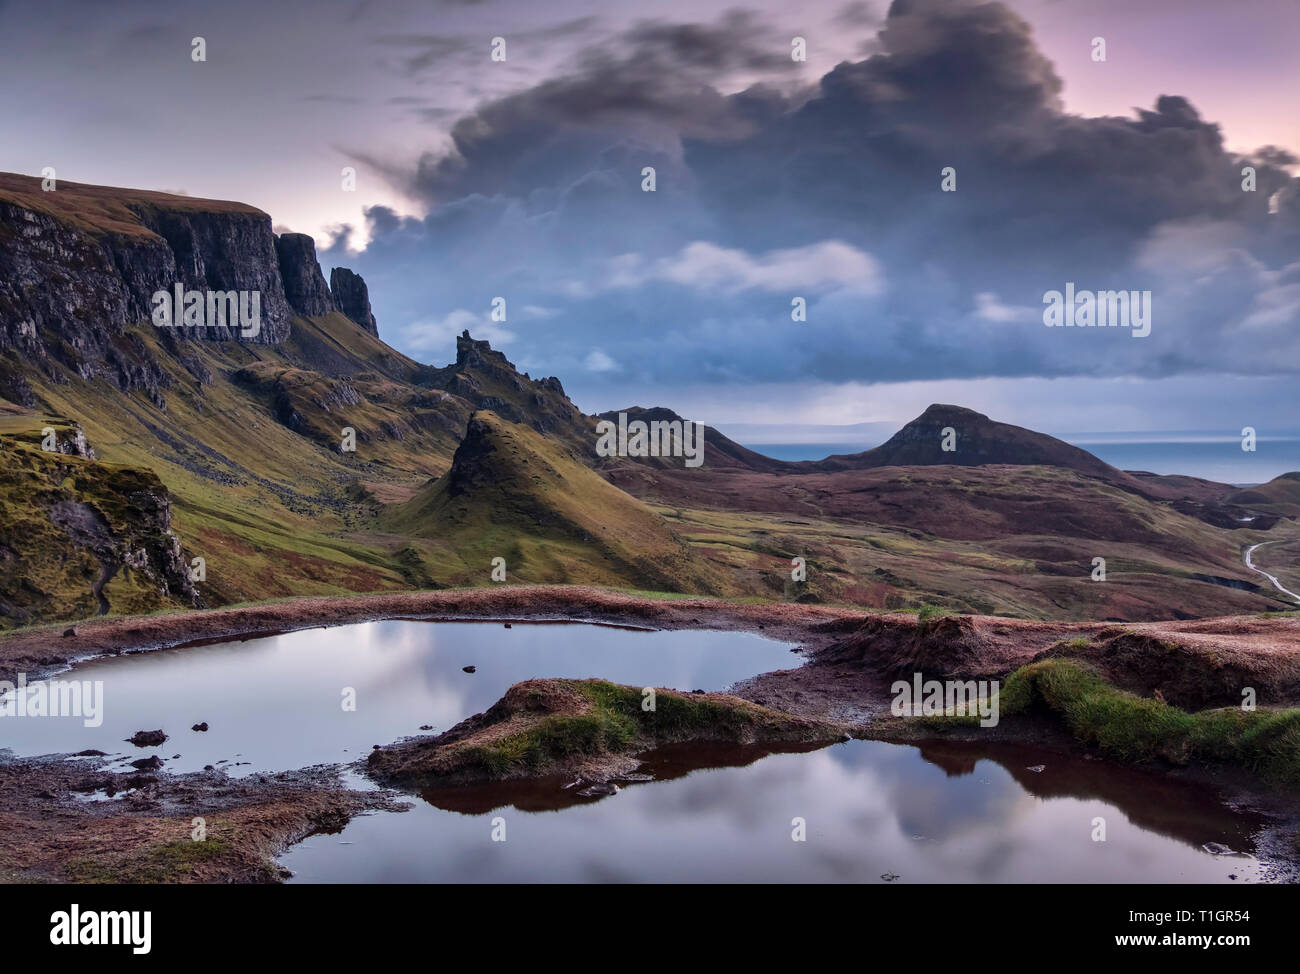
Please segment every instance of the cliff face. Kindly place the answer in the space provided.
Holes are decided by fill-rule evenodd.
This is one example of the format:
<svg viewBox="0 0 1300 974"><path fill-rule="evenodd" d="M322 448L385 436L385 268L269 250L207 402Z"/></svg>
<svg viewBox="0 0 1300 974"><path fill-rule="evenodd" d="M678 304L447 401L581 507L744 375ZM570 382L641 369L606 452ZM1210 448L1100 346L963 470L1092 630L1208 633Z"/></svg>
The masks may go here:
<svg viewBox="0 0 1300 974"><path fill-rule="evenodd" d="M311 237L299 234L274 235L268 214L242 204L62 182L46 193L39 179L0 173L0 396L29 407L35 402L26 373L34 368L43 381L64 382L73 374L86 379L104 378L124 392L140 389L161 409L171 380L138 339L126 332L128 325L151 320L155 292L173 293L178 284L188 291L257 293L260 321L256 333L248 334L233 326L184 327L180 308L172 312L177 326L164 344L184 362L186 340L236 341L275 345L288 340L294 315L320 316L341 306L325 283ZM353 319L375 335L365 282L347 271L338 289Z"/></svg>
<svg viewBox="0 0 1300 974"><path fill-rule="evenodd" d="M335 305L345 315L373 335L378 336L377 322L372 312L366 283L361 276L346 268L336 267L331 272L330 287Z"/></svg>
<svg viewBox="0 0 1300 974"><path fill-rule="evenodd" d="M275 245L286 297L290 306L300 314L308 316L322 315L337 309L336 301L324 279L317 257L313 238L305 234L285 233L276 238ZM367 312L370 307L366 301Z"/></svg>

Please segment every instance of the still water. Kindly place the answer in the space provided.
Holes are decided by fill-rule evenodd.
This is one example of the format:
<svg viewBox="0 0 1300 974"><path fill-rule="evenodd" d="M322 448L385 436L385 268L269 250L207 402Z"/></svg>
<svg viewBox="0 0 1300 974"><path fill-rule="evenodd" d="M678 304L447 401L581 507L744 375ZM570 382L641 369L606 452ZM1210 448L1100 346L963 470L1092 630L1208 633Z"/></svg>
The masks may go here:
<svg viewBox="0 0 1300 974"><path fill-rule="evenodd" d="M441 731L495 703L513 683L535 677L603 678L632 685L717 690L755 674L801 664L789 645L747 633L631 630L585 624L446 622L385 621L289 633L250 640L136 654L87 662L53 679L103 682L103 726L89 727L76 717L0 718L0 746L23 756L97 749L121 758L110 770L123 770L131 760L158 754L170 772L196 771L210 764L238 774L353 761L377 745L419 733L422 725ZM170 736L161 746L138 748L124 741L137 731L161 729ZM355 692L355 710L344 710L347 689ZM191 731L192 725L207 722L207 733Z"/></svg>
<svg viewBox="0 0 1300 974"><path fill-rule="evenodd" d="M960 883L1037 882L1250 882L1267 876L1252 854L1260 819L1228 809L1210 793L1153 775L1022 747L996 748L948 744L924 748L853 740L806 753L769 753L753 748L665 750L652 755L641 771L658 780L626 784L612 797L585 798L559 778L521 784L497 783L424 792L407 812L383 812L357 817L339 833L311 836L280 859L298 882L881 882ZM797 818L804 820L804 841L796 841ZM1101 821L1106 841L1095 841Z"/></svg>
<svg viewBox="0 0 1300 974"><path fill-rule="evenodd" d="M758 747L676 746L651 753L613 796L593 797L565 777L443 788L410 796L410 810L359 815L339 833L311 835L280 859L298 882L766 881L859 882L1246 882L1279 877L1255 857L1261 817L1229 808L1210 791L1160 775L1021 746L932 744L921 747L855 741L774 752ZM511 684L530 677L599 677L629 684L717 690L757 673L800 664L789 645L744 633L632 630L580 624L385 621L112 658L81 664L56 679L103 682L104 718L100 728L69 718L0 719L0 745L22 756L99 749L115 756L114 768L156 753L170 772L216 766L234 774L352 762L377 745L419 732L422 724L438 732L493 704ZM133 732L157 728L171 736L160 747L138 748L124 742ZM372 787L361 775L348 771L353 786ZM343 709L346 693L355 693L356 710ZM205 720L206 734L189 729Z"/></svg>

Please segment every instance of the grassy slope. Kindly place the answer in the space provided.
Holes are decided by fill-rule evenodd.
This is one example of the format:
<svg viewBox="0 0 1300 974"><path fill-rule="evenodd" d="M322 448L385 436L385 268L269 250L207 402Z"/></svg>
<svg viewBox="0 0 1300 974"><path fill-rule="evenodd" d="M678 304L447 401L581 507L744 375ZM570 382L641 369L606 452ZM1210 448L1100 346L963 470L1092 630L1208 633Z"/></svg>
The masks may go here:
<svg viewBox="0 0 1300 974"><path fill-rule="evenodd" d="M491 557L506 556L512 580L565 581L906 608L934 602L955 609L1037 618L1166 619L1178 611L1196 614L1252 613L1282 607L1266 597L1189 578L1193 572L1260 582L1240 567L1240 547L1283 532L1224 531L1122 490L1053 468L886 469L826 477L756 475L763 489L737 495L733 481L693 479L679 495L659 499L652 512L573 463L532 490L532 479L513 508L500 488L462 516L453 531L424 529L404 506L376 520L382 504L406 501L448 468L468 406L461 399L402 381L412 363L337 314L310 321L297 320L287 348L194 342L184 346L213 377L204 385L161 346L167 337L147 325L137 331L173 377L164 413L139 393L125 397L104 383L72 382L39 390L55 411L80 423L101 459L154 470L173 493L176 532L208 563L208 581L199 587L209 604L283 596L486 583ZM569 528L541 530L527 505L536 499ZM334 439L345 424L358 429L358 453L339 454ZM357 405L318 405L340 394L333 371L361 396ZM662 541L671 530L691 544L694 556L683 559ZM45 416L6 418L0 428L39 429ZM1107 557L1108 583L1090 582L1091 557ZM303 419L296 433L276 417L285 402ZM791 581L791 557L808 559L808 582ZM618 512L591 519L591 490ZM1055 511L1050 533L1031 528L1049 506ZM533 434L528 450L544 454L556 445ZM1280 547L1261 551L1275 565L1284 560Z"/></svg>
<svg viewBox="0 0 1300 974"><path fill-rule="evenodd" d="M100 559L90 548L74 544L68 534L51 522L50 507L89 502L102 520L102 527L116 539L115 549L124 543L133 551L166 545L165 530L137 506L132 496L147 492L164 498L167 493L157 478L145 471L41 450L36 438L7 437L0 469L0 589L7 593L10 612L4 623L19 624L30 615L39 618L61 609L73 617L93 615L100 607L93 591L104 569ZM159 584L124 566L103 585L102 593L116 612L137 613L188 604L179 591L164 596Z"/></svg>
<svg viewBox="0 0 1300 974"><path fill-rule="evenodd" d="M760 486L750 492L695 477L689 490L646 491L652 504L702 553L738 574L743 588L773 596L895 609L937 603L957 610L1032 618L1145 620L1187 615L1254 613L1284 607L1270 593L1236 590L1194 575L1261 583L1261 577L1244 570L1240 553L1246 544L1296 533L1289 524L1268 532L1226 531L1118 488L1061 469L996 467L935 470L897 468L843 476L840 487L822 477L755 477ZM807 558L807 583L791 583L791 557ZM1093 556L1106 558L1107 581L1091 580ZM1048 505L1054 507L1050 533L1039 528ZM860 508L857 517L842 507L847 496ZM1285 549L1279 545L1273 564L1285 561ZM669 474L687 483L687 474Z"/></svg>
<svg viewBox="0 0 1300 974"><path fill-rule="evenodd" d="M199 586L209 603L287 595L379 590L407 586L408 579L389 551L338 537L339 533L369 518L371 511L364 494L349 485L369 480L416 484L445 469L457 437L451 432L410 430L400 439L384 433L384 423L411 424L411 415L384 398L394 396L394 382L378 372L347 381L365 397L359 405L329 411L314 404L311 393L336 384L326 377L297 370L308 386L294 399L310 429L339 432L347 424L358 430L357 453L341 453L321 439L294 432L275 418L273 403L256 389L229 379L243 369L285 372L293 368L277 348L197 341L185 347L211 372L212 382L202 384L161 346L162 336L149 326L137 330L174 379L161 412L141 392L125 396L102 381L43 386L38 391L57 416L79 423L100 459L154 471L172 491L176 528L191 552L207 559L208 581ZM330 332L343 332L356 344L348 350L361 366L366 354L393 354L356 327L332 315L318 322L296 321L294 328L320 345L335 341ZM39 429L48 415L6 419L9 428Z"/></svg>
<svg viewBox="0 0 1300 974"><path fill-rule="evenodd" d="M159 192L92 185L59 180L55 192L43 192L41 178L0 172L0 198L14 202L28 209L49 215L64 223L93 234L113 234L129 236L152 235L127 204L161 206L169 210L261 214L259 210L249 205L235 202L210 200Z"/></svg>
<svg viewBox="0 0 1300 974"><path fill-rule="evenodd" d="M1077 740L1115 759L1139 764L1160 760L1176 765L1198 762L1245 768L1267 781L1290 788L1300 787L1300 708L1246 710L1234 706L1190 713L1159 700L1136 696L1109 685L1087 665L1053 657L1020 668L1009 676L999 695L1000 716L1014 718L1040 707L1056 716ZM970 728L979 718L939 716L919 718L929 728L940 730L947 724Z"/></svg>
<svg viewBox="0 0 1300 974"><path fill-rule="evenodd" d="M612 584L665 590L716 593L722 581L674 535L666 520L632 497L615 488L559 445L530 429L506 421L489 412L476 413L454 469L381 517L380 526L394 534L428 539L429 567L441 565L455 584L471 584L488 580L492 558L505 557L510 581Z"/></svg>
<svg viewBox="0 0 1300 974"><path fill-rule="evenodd" d="M54 384L29 376L53 419L80 424L102 460L156 472L172 493L175 530L209 568L200 592L211 605L272 597L485 582L491 556L506 556L513 577L848 603L894 608L936 603L955 609L1033 617L1141 619L1261 611L1283 607L1271 598L1192 579L1194 572L1259 584L1240 564L1241 546L1282 532L1226 531L1065 469L1046 467L891 468L809 476L666 470L652 489L642 489L643 468L614 482L655 509L555 463L541 482L517 478L518 504L507 503L500 488L469 511L439 510L450 531L404 521L402 513L428 480L446 473L473 404L436 386L459 389L473 400L501 399L525 415L536 408L537 384L522 383L502 355L476 352L474 369L420 367L338 313L296 322L284 347L176 341L146 324L130 330L171 377L163 411L139 392L124 396L103 381ZM42 193L36 178L0 175L0 194L94 234L148 233L128 205L256 213L242 204L60 182L58 193ZM576 455L591 445L587 420L561 396L546 400L550 440ZM1294 481L1277 480L1256 501L1291 504ZM6 417L0 430L33 432L47 416ZM1110 581L1102 586L1088 580L1093 555L1107 557ZM357 453L343 454L336 448L344 425L358 430ZM808 581L792 581L790 558L808 558ZM1280 544L1262 552L1274 566L1291 554ZM690 543L687 552L670 539L674 531Z"/></svg>

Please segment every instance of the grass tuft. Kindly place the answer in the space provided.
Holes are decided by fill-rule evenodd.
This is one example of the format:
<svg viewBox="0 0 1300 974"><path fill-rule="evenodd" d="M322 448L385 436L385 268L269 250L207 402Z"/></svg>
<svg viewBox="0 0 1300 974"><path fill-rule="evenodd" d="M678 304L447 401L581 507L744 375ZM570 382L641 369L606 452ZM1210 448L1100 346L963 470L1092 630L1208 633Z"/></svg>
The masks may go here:
<svg viewBox="0 0 1300 974"><path fill-rule="evenodd" d="M998 697L1001 717L1023 714L1038 706L1044 707L1059 717L1077 740L1100 749L1106 755L1127 762L1145 762L1162 759L1179 765L1197 761L1245 768L1273 784L1300 788L1300 708L1246 711L1233 707L1190 713L1158 700L1139 697L1111 686L1089 667L1070 660L1048 659L1017 669L1006 681Z"/></svg>

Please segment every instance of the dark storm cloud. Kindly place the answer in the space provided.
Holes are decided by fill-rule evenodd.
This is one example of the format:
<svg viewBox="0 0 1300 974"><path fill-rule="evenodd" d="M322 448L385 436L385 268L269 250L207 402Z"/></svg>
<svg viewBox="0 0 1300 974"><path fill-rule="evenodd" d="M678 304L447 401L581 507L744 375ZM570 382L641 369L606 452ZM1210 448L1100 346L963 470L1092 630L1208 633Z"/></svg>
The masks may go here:
<svg viewBox="0 0 1300 974"><path fill-rule="evenodd" d="M836 15L833 22L841 27L858 28L878 25L882 19L878 13L876 5L860 0L855 0L842 7Z"/></svg>
<svg viewBox="0 0 1300 974"><path fill-rule="evenodd" d="M659 381L868 380L1041 375L1165 375L1206 370L1293 371L1300 366L1300 207L1287 152L1267 146L1245 159L1225 151L1221 133L1182 96L1165 94L1130 118L1072 116L1062 108L1062 83L1023 20L1003 5L962 0L895 0L869 58L837 66L808 88L791 76L790 33L738 12L710 24L645 23L583 55L572 72L486 104L454 125L452 151L424 156L414 172L370 158L433 208L423 221L371 210L370 248L354 262L383 276L413 340L439 335L501 294L548 313L509 330L526 356L557 363L600 348L599 368ZM1123 330L1044 329L1042 295L1070 281L1088 289L1152 289L1155 304L1151 337L1136 340ZM790 299L797 294L809 302L808 324L790 322ZM940 193L940 170L951 165L957 172L957 193ZM640 193L642 168L658 170L658 192ZM1257 190L1243 193L1241 169L1256 168ZM731 94L725 84L736 78L760 81Z"/></svg>
<svg viewBox="0 0 1300 974"><path fill-rule="evenodd" d="M403 33L395 35L382 35L374 39L374 43L381 46L413 51L399 60L401 70L408 76L418 75L435 65L445 62L472 64L482 62L491 35L448 35ZM505 32L508 42L527 45L535 52L542 48L546 43L558 40L570 41L585 34L597 24L598 17L584 16L539 29Z"/></svg>

